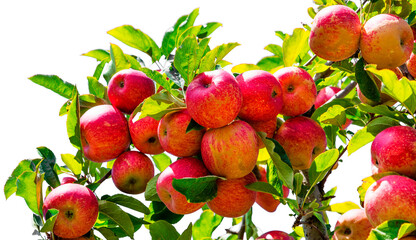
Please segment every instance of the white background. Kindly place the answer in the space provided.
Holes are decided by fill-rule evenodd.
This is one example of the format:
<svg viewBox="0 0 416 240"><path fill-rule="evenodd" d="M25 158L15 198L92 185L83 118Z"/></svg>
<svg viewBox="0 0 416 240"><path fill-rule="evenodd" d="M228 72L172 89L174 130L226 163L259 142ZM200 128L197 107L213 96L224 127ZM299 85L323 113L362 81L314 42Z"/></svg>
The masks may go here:
<svg viewBox="0 0 416 240"><path fill-rule="evenodd" d="M106 33L110 29L126 24L130 24L148 34L160 45L164 33L181 16L189 13L194 9L200 6L200 14L195 24L202 24L213 21L220 22L224 25L212 35L210 46L214 47L222 43L238 42L242 45L232 51L225 59L235 64L244 63L255 63L269 53L262 49L270 43L280 44L279 38L273 33L278 30L289 33L296 27L301 27L302 22L310 24L312 20L307 14L307 8L313 5L312 1L298 0L285 1L281 0L268 1L262 0L246 2L240 1L118 1L26 1L10 1L0 4L0 72L1 92L0 96L1 112L0 122L1 150L0 184L3 188L5 182L19 162L24 159L37 158L36 147L46 146L55 152L58 158L63 153L76 153L67 138L65 125L66 117L59 117L58 112L65 99L54 93L29 81L28 77L38 74L54 74L69 82L76 84L81 93L87 93L87 84L86 77L92 75L97 63L94 59L80 55L94 49L109 49L110 42L118 45L127 53L139 55L137 50L129 48ZM367 146L344 160L328 180L326 190L338 185L337 197L332 202L352 201L359 204L357 189L363 178L370 175L370 161L369 144ZM31 224L32 214L22 199L14 195L6 201L2 193L0 199L0 239L38 239L30 236L33 230ZM290 209L286 206L280 205L275 213L269 213L255 205L253 220L262 233L274 229L290 232L294 217L289 217ZM176 226L179 232L183 231L190 221L194 221L199 217L199 212L187 216ZM106 193L118 193L109 179L98 192L100 196ZM231 219L226 219L214 233L215 237L224 234L224 228L231 226ZM135 235L135 239L151 239L147 229L143 227ZM339 214L330 214L331 225L336 222ZM144 61L151 61L144 55ZM137 196L141 201L144 196Z"/></svg>

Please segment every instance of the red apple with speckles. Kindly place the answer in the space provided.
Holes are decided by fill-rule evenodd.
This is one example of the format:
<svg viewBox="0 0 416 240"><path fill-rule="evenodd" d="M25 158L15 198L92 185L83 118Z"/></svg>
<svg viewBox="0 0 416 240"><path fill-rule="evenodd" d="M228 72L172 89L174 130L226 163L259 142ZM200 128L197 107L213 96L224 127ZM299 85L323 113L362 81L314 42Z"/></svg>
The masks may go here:
<svg viewBox="0 0 416 240"><path fill-rule="evenodd" d="M129 148L131 141L129 132L127 119L125 117L119 110L110 105L99 105L88 110L81 116L80 121L81 141L85 157L94 162L105 162L117 158L118 156Z"/></svg>
<svg viewBox="0 0 416 240"><path fill-rule="evenodd" d="M332 240L367 240L368 237L373 227L369 221L365 213L365 209L353 209L346 212L340 216L335 226L334 234Z"/></svg>
<svg viewBox="0 0 416 240"><path fill-rule="evenodd" d="M369 221L375 227L376 227L385 221L399 219L408 221L411 223L416 224L416 181L407 177L398 175L388 175L378 180L369 187L366 193L364 203L364 208Z"/></svg>
<svg viewBox="0 0 416 240"><path fill-rule="evenodd" d="M271 138L273 137L276 131L278 123L278 118L275 118L270 120L264 121L245 121L250 124L256 132L263 132L267 134L266 137ZM265 147L263 142L261 138L259 136L258 139L259 148L263 148Z"/></svg>
<svg viewBox="0 0 416 240"><path fill-rule="evenodd" d="M146 76L143 72L132 69L124 69L114 74L108 84L108 97L112 105L117 108L124 113L131 114L139 104L149 97L155 93L155 84L153 80Z"/></svg>
<svg viewBox="0 0 416 240"><path fill-rule="evenodd" d="M241 120L238 120L224 127L215 129L213 128L208 130L203 137L201 145L201 154L205 165L212 174L228 178L239 178L243 177L252 171L256 164L259 151L257 135L254 129L247 123Z"/></svg>
<svg viewBox="0 0 416 240"><path fill-rule="evenodd" d="M196 76L194 80L189 85L186 91L186 103L190 116L199 124L208 128L217 128L222 127L232 122L237 116L242 105L243 99L241 91L236 80L232 74L223 70L216 70L214 71L204 72Z"/></svg>
<svg viewBox="0 0 416 240"><path fill-rule="evenodd" d="M312 78L308 72L300 68L296 67L285 67L275 72L274 75L280 84L282 88L283 92L282 96L283 98L283 107L280 113L286 116L297 116L303 114L309 110L313 105L315 101L317 94L316 86Z"/></svg>
<svg viewBox="0 0 416 240"><path fill-rule="evenodd" d="M255 239L258 240L296 240L288 234L282 231L274 230L272 231L270 231L263 234L257 238Z"/></svg>
<svg viewBox="0 0 416 240"><path fill-rule="evenodd" d="M241 119L248 121L265 121L275 119L280 112L283 106L282 93L282 89L279 83L271 73L261 70L251 70L238 75L236 78L243 96L243 101L242 106L238 115Z"/></svg>
<svg viewBox="0 0 416 240"><path fill-rule="evenodd" d="M314 104L316 109L323 105L324 104L329 100L337 93L342 89L337 87L328 86L320 90L317 96ZM341 127L341 129L345 129L350 125L352 121L350 119L346 119L346 121Z"/></svg>
<svg viewBox="0 0 416 240"><path fill-rule="evenodd" d="M412 178L416 178L416 131L414 128L407 126L394 126L388 128L377 134L371 145L371 157L372 165L377 169L379 173L384 172L393 171L407 176Z"/></svg>
<svg viewBox="0 0 416 240"><path fill-rule="evenodd" d="M224 217L228 217L232 218L239 217L247 213L254 203L256 198L256 192L248 189L244 186L256 182L257 180L254 173L250 172L249 174L240 178L230 179L225 180L219 179L217 181L217 196L212 200L207 202L207 206L215 213L219 215Z"/></svg>
<svg viewBox="0 0 416 240"><path fill-rule="evenodd" d="M71 183L67 183L59 186L51 191L45 199L43 205L43 213L45 214L50 209L55 209L59 210L53 229L53 233L58 236L64 238L77 238L87 233L93 226L98 216L98 202L96 197L92 191L83 185Z"/></svg>
<svg viewBox="0 0 416 240"><path fill-rule="evenodd" d="M280 203L280 201L274 198L272 194L261 192L257 192L256 201L256 203L260 206L265 210L269 212L274 212L277 208ZM258 166L259 172L261 176L260 180L258 181L267 182L267 172L265 168L259 165ZM289 189L285 186L282 187L283 193L283 198L287 198L289 194Z"/></svg>
<svg viewBox="0 0 416 240"><path fill-rule="evenodd" d="M196 211L202 207L206 203L189 203L184 195L175 190L172 185L173 178L177 179L186 178L193 178L202 177L206 176L210 174L209 172L201 161L195 158L191 157L188 157L179 159L174 162L162 172L158 178L156 185L157 193L161 201L166 205L168 209L174 213L179 214L188 214Z"/></svg>
<svg viewBox="0 0 416 240"><path fill-rule="evenodd" d="M324 131L320 125L312 119L300 116L286 120L278 130L274 138L276 140L281 144L287 155L292 165L293 169L298 170L302 170L309 169L316 156L325 151L326 147L326 136Z"/></svg>
<svg viewBox="0 0 416 240"><path fill-rule="evenodd" d="M366 62L372 64L377 64L378 69L395 68L405 63L409 58L413 49L413 44L414 40L411 28L406 21L399 17L391 14L378 14L367 21L363 27L361 33L360 45L361 53Z"/></svg>
<svg viewBox="0 0 416 240"><path fill-rule="evenodd" d="M313 21L309 41L309 45L312 51L318 56L326 60L333 61L340 61L348 58L354 54L358 50L361 31L361 25L359 17L356 12L347 6L339 5L334 5L326 7L317 13Z"/></svg>
<svg viewBox="0 0 416 240"><path fill-rule="evenodd" d="M63 177L61 181L61 185L64 184L70 183L74 183L77 179L73 177Z"/></svg>
<svg viewBox="0 0 416 240"><path fill-rule="evenodd" d="M416 55L412 52L409 58L406 63L407 68L409 72L413 77L414 78L416 78Z"/></svg>
<svg viewBox="0 0 416 240"><path fill-rule="evenodd" d="M131 194L138 194L144 192L146 188L148 182L154 175L154 167L152 162L148 156L143 153L136 151L127 151L120 155L115 161L112 170L112 179L114 184L120 191Z"/></svg>
<svg viewBox="0 0 416 240"><path fill-rule="evenodd" d="M157 132L158 126L160 121L156 120L149 116L139 119L140 113L130 115L128 125L129 123L129 129L131 138L134 145L139 151L148 154L156 155L165 152L161 145L158 137Z"/></svg>
<svg viewBox="0 0 416 240"><path fill-rule="evenodd" d="M201 144L202 138L206 130L204 128L200 130L192 130L187 133L186 131L188 126L191 121L191 117L186 109L182 110L168 113L161 119L158 128L158 136L160 143L162 147L165 151L174 155L178 157L187 157L192 156L198 154L201 148Z"/></svg>

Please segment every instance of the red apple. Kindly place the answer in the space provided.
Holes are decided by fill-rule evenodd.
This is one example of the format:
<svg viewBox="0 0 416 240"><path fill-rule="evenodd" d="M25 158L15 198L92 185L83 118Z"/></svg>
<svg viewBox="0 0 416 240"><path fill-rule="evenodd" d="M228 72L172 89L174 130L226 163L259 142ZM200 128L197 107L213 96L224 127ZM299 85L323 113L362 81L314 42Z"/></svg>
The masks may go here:
<svg viewBox="0 0 416 240"><path fill-rule="evenodd" d="M139 119L140 113L130 115L128 125L129 123L129 129L131 138L134 145L140 152L147 154L151 154L155 155L165 152L161 145L158 137L157 132L158 126L160 121L156 120L149 116Z"/></svg>
<svg viewBox="0 0 416 240"><path fill-rule="evenodd" d="M239 120L221 128L209 129L203 137L201 145L201 154L205 165L212 174L228 178L241 178L248 174L252 171L256 164L259 151L257 135L254 129L246 122Z"/></svg>
<svg viewBox="0 0 416 240"><path fill-rule="evenodd" d="M53 233L58 236L64 238L74 238L82 236L91 230L98 216L98 202L96 197L92 191L83 185L71 183L66 183L68 184L61 185L51 191L44 200L43 207L43 213L45 214L50 209L55 209L59 210L53 229Z"/></svg>
<svg viewBox="0 0 416 240"><path fill-rule="evenodd" d="M314 104L316 109L323 105L325 103L329 100L337 93L342 89L337 87L328 86L320 90L317 96ZM346 121L341 127L342 130L346 129L352 122L350 119L346 119Z"/></svg>
<svg viewBox="0 0 416 240"><path fill-rule="evenodd" d="M131 194L138 194L144 192L146 188L148 182L154 175L154 167L152 161L143 153L135 151L128 151L120 155L115 161L112 170L112 179L115 185L120 191Z"/></svg>
<svg viewBox="0 0 416 240"><path fill-rule="evenodd" d="M143 72L132 69L124 69L114 74L108 84L108 97L112 105L117 108L124 113L131 114L135 109L141 102L148 97L152 96L155 92L155 84L153 80L146 76Z"/></svg>
<svg viewBox="0 0 416 240"><path fill-rule="evenodd" d="M282 93L282 89L279 83L271 73L261 70L251 70L238 75L236 78L243 96L243 101L241 109L238 116L244 120L249 121L265 121L275 119L280 112L283 106Z"/></svg>
<svg viewBox="0 0 416 240"><path fill-rule="evenodd" d="M263 132L267 134L266 137L271 138L273 137L276 131L278 122L278 118L275 118L270 120L264 121L245 121L250 124L256 132ZM263 142L261 138L259 137L258 136L258 141L259 147L260 149L265 147Z"/></svg>
<svg viewBox="0 0 416 240"><path fill-rule="evenodd" d="M253 183L257 181L255 176L251 171L249 174L243 177L234 179L229 179L225 180L219 179L217 181L217 196L212 200L207 202L207 206L215 213L219 215L224 217L228 217L232 218L239 217L247 213L254 203L256 198L256 192L244 187L249 184Z"/></svg>
<svg viewBox="0 0 416 240"><path fill-rule="evenodd" d="M416 55L412 52L409 58L406 63L407 68L409 72L413 77L414 78L416 78Z"/></svg>
<svg viewBox="0 0 416 240"><path fill-rule="evenodd" d="M257 238L255 239L258 240L295 240L295 239L286 233L281 231L275 230L271 231L270 231L263 234Z"/></svg>
<svg viewBox="0 0 416 240"><path fill-rule="evenodd" d="M318 56L326 60L333 61L340 61L348 58L354 54L358 50L361 31L361 25L359 17L355 11L348 7L343 5L335 5L331 6L328 6L317 13L313 21L309 41L309 45L312 51Z"/></svg>
<svg viewBox="0 0 416 240"><path fill-rule="evenodd" d="M233 75L223 70L216 70L199 74L195 78L189 85L186 91L186 103L190 116L199 124L208 128L218 128L226 125L233 121L237 116L240 110L243 100L241 91Z"/></svg>
<svg viewBox="0 0 416 240"><path fill-rule="evenodd" d="M265 210L269 212L274 212L277 208L280 203L280 201L274 198L272 194L260 192L257 192L256 201L256 203L260 206ZM258 167L261 177L259 181L266 182L267 182L267 173L265 168L259 165L258 166ZM287 198L289 194L289 189L285 186L283 186L283 198Z"/></svg>
<svg viewBox="0 0 416 240"><path fill-rule="evenodd" d="M406 21L399 17L391 14L378 14L367 21L363 27L361 32L360 47L363 58L370 64L377 64L378 69L391 68L395 68L405 63L409 58L413 49L413 41L414 43L413 33L411 28Z"/></svg>
<svg viewBox="0 0 416 240"><path fill-rule="evenodd" d="M191 121L191 117L186 109L181 111L171 112L165 115L160 121L158 128L158 137L161 145L163 149L167 152L179 157L185 157L192 156L198 154L201 148L201 144L202 138L206 130L205 129L197 130L192 130L187 133L186 132L188 126Z"/></svg>
<svg viewBox="0 0 416 240"><path fill-rule="evenodd" d="M63 177L61 181L61 185L64 184L70 183L74 183L77 179L73 177Z"/></svg>
<svg viewBox="0 0 416 240"><path fill-rule="evenodd" d="M347 240L351 239L358 240L367 240L368 237L373 227L369 221L365 213L365 209L352 209L341 215L336 224L334 233L333 240Z"/></svg>
<svg viewBox="0 0 416 240"><path fill-rule="evenodd" d="M371 145L371 151L372 165L379 170L376 172L384 172L393 171L407 176L412 178L416 178L416 131L414 128L407 126L394 126L388 128L377 134Z"/></svg>
<svg viewBox="0 0 416 240"><path fill-rule="evenodd" d="M274 73L283 90L283 107L280 113L286 116L295 116L300 115L308 111L313 105L315 101L317 94L316 86L312 78L307 71L297 67L287 67L280 69Z"/></svg>
<svg viewBox="0 0 416 240"><path fill-rule="evenodd" d="M292 165L293 169L298 170L304 170L309 168L316 156L325 151L326 147L326 136L324 131L320 125L312 119L300 116L286 120L278 130L274 138L276 140L281 144L287 155Z"/></svg>
<svg viewBox="0 0 416 240"><path fill-rule="evenodd" d="M89 233L82 235L84 236L73 238L61 238L57 236L55 236L55 240L96 240L92 231L88 232Z"/></svg>
<svg viewBox="0 0 416 240"><path fill-rule="evenodd" d="M96 162L105 162L117 158L122 153L129 148L130 142L131 142L128 127L128 123L124 115L117 109L110 105L100 105L92 108L87 111L81 116L80 121L81 138L84 154L90 160Z"/></svg>
<svg viewBox="0 0 416 240"><path fill-rule="evenodd" d="M399 219L408 221L411 223L416 224L416 181L404 176L396 175L390 175L383 177L371 185L368 189L365 196L364 205L365 211L368 218L373 227L376 227L385 221Z"/></svg>
<svg viewBox="0 0 416 240"><path fill-rule="evenodd" d="M179 159L174 162L162 172L158 178L156 186L158 196L162 202L166 205L168 209L174 213L179 214L188 214L196 211L201 208L206 203L189 203L184 195L175 190L172 185L173 178L177 179L186 178L194 178L206 176L210 174L209 172L201 161L195 158L191 157L187 157Z"/></svg>

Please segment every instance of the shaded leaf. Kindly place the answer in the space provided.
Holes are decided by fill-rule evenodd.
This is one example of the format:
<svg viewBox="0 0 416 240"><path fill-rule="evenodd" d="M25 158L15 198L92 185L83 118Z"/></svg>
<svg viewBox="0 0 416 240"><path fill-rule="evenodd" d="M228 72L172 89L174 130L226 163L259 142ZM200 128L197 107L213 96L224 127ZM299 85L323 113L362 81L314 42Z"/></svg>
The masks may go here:
<svg viewBox="0 0 416 240"><path fill-rule="evenodd" d="M179 192L185 196L188 202L195 203L206 202L216 197L217 191L217 182L216 184L217 179L224 179L217 176L212 175L208 176L196 178L183 178L179 179L173 178L172 185L175 190Z"/></svg>
<svg viewBox="0 0 416 240"><path fill-rule="evenodd" d="M131 209L145 214L149 214L150 212L150 210L141 202L135 198L127 195L121 194L115 194L115 195L103 197L102 200L104 200L112 202L117 204Z"/></svg>
<svg viewBox="0 0 416 240"><path fill-rule="evenodd" d="M145 199L148 201L160 201L160 199L157 193L156 188L156 183L158 178L160 174L161 173L157 174L150 180L149 181L146 186L145 195Z"/></svg>
<svg viewBox="0 0 416 240"><path fill-rule="evenodd" d="M131 238L133 238L134 230L134 228L132 222L129 217L127 213L125 212L118 206L115 203L103 200L98 200L99 206L99 212L105 215L120 226L127 235Z"/></svg>
<svg viewBox="0 0 416 240"><path fill-rule="evenodd" d="M180 236L176 229L169 223L163 220L161 220L151 224L149 227L150 234L153 240L177 240Z"/></svg>
<svg viewBox="0 0 416 240"><path fill-rule="evenodd" d="M380 100L380 93L379 89L373 79L370 78L369 74L365 71L364 67L365 65L364 60L365 59L361 58L360 59L356 64L355 69L355 76L361 92L365 97L375 102L379 102Z"/></svg>
<svg viewBox="0 0 416 240"><path fill-rule="evenodd" d="M387 221L372 229L368 238L368 240L391 240L398 239L397 237L400 229L403 224L408 223L407 221L401 220L389 220L391 221Z"/></svg>
<svg viewBox="0 0 416 240"><path fill-rule="evenodd" d="M163 220L168 222L172 224L174 224L178 222L182 219L184 215L176 214L172 212L167 208L165 204L161 202L153 201L149 206L149 208L151 212L150 214L145 216L145 220L150 221L154 221Z"/></svg>
<svg viewBox="0 0 416 240"><path fill-rule="evenodd" d="M192 223L189 223L188 227L184 231L177 240L190 240L192 239L192 235L193 229Z"/></svg>
<svg viewBox="0 0 416 240"><path fill-rule="evenodd" d="M40 230L40 232L52 232L53 230L54 225L59 212L59 210L53 209L49 209L46 215L47 217L47 219L43 226Z"/></svg>
<svg viewBox="0 0 416 240"><path fill-rule="evenodd" d="M37 148L39 155L43 158L40 164L40 173L44 173L46 182L52 187L54 188L59 187L60 183L57 173L54 171L54 167L56 162L56 158L52 151L49 149L45 147L39 147Z"/></svg>

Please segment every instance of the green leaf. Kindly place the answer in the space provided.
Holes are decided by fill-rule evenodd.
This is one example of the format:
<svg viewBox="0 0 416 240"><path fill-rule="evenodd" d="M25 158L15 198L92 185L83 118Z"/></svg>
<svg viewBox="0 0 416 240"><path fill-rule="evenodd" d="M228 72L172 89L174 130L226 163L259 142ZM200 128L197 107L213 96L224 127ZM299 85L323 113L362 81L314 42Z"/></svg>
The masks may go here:
<svg viewBox="0 0 416 240"><path fill-rule="evenodd" d="M96 96L96 97L105 99L108 98L107 93L107 88L98 81L96 77L87 77L88 83L89 93L90 93Z"/></svg>
<svg viewBox="0 0 416 240"><path fill-rule="evenodd" d="M169 223L166 221L162 220L152 223L149 227L150 234L153 240L177 240L180 236L176 229Z"/></svg>
<svg viewBox="0 0 416 240"><path fill-rule="evenodd" d="M254 64L239 64L235 66L231 69L232 74L233 73L235 73L239 74L243 73L247 71L254 70L260 70L262 69L258 66Z"/></svg>
<svg viewBox="0 0 416 240"><path fill-rule="evenodd" d="M348 155L352 155L351 154L367 144L373 141L377 134L389 127L401 125L397 121L388 117L382 117L376 118L369 123L368 125L361 129L357 131L351 139L349 143L347 148L348 152Z"/></svg>
<svg viewBox="0 0 416 240"><path fill-rule="evenodd" d="M403 224L408 223L407 221L401 220L391 220L383 223L378 226L376 227L378 228L373 228L369 235L368 240L391 240L398 239L397 237L400 229Z"/></svg>
<svg viewBox="0 0 416 240"><path fill-rule="evenodd" d="M36 185L35 181L36 177L36 173L31 171L24 171L17 179L16 184L17 188L16 191L16 195L24 198L25 201L28 206L34 213L39 215L39 212L37 208L36 189Z"/></svg>
<svg viewBox="0 0 416 240"><path fill-rule="evenodd" d="M167 93L160 92L149 97L144 100L139 118L140 119L145 118L143 117L149 116L157 120L159 120L166 114L170 112L179 110L183 108L178 107L175 103L171 102L168 102L164 100L164 96L160 96L165 94Z"/></svg>
<svg viewBox="0 0 416 240"><path fill-rule="evenodd" d="M283 60L281 56L268 56L270 57L265 57L260 60L257 64L262 70L266 71L270 71L281 66L283 66Z"/></svg>
<svg viewBox="0 0 416 240"><path fill-rule="evenodd" d="M301 28L297 28L293 30L293 34L290 36L286 36L283 42L282 48L283 52L283 59L284 65L285 67L292 66L296 61L305 46L308 46L309 31L306 30Z"/></svg>
<svg viewBox="0 0 416 240"><path fill-rule="evenodd" d="M62 160L69 169L76 175L80 175L82 170L82 166L80 162L78 162L78 161L74 155L70 154L61 154L61 158Z"/></svg>
<svg viewBox="0 0 416 240"><path fill-rule="evenodd" d="M150 78L160 85L169 92L171 92L171 90L173 83L171 80L165 79L167 78L157 71L148 69L149 68L140 68L139 70L146 74L146 76Z"/></svg>
<svg viewBox="0 0 416 240"><path fill-rule="evenodd" d="M192 223L189 223L188 227L184 231L177 240L190 240L192 239L192 235L193 229Z"/></svg>
<svg viewBox="0 0 416 240"><path fill-rule="evenodd" d="M219 215L215 214L209 209L207 209L202 212L199 219L195 222L193 227L192 230L192 235L194 239L207 239L211 238L213 232L221 223L223 219L223 217Z"/></svg>
<svg viewBox="0 0 416 240"><path fill-rule="evenodd" d="M150 214L150 210L141 202L135 198L132 197L127 195L121 194L115 194L115 195L103 197L102 200L104 200L115 203L117 204L131 209L145 214Z"/></svg>
<svg viewBox="0 0 416 240"><path fill-rule="evenodd" d="M151 156L156 166L159 170L161 172L165 169L172 163L171 159L167 154L163 153L160 154Z"/></svg>
<svg viewBox="0 0 416 240"><path fill-rule="evenodd" d="M339 151L336 149L330 149L318 155L312 163L312 164L309 170L309 174L310 188L311 188L317 184L318 182L322 181L326 174L336 162L339 156Z"/></svg>
<svg viewBox="0 0 416 240"><path fill-rule="evenodd" d="M115 203L103 200L98 200L99 206L99 212L103 214L119 225L127 235L131 238L133 238L134 230L134 228L132 222L129 217L127 213L125 212L118 206Z"/></svg>
<svg viewBox="0 0 416 240"><path fill-rule="evenodd" d="M251 207L250 210L242 217L245 217L245 230L247 239L252 239L250 238L256 239L258 236L258 230L254 223L253 224L252 217L253 212Z"/></svg>
<svg viewBox="0 0 416 240"><path fill-rule="evenodd" d="M415 231L416 231L416 227L415 224L411 223L403 223L400 228L398 234L398 239L400 239L405 236L406 236L411 233Z"/></svg>
<svg viewBox="0 0 416 240"><path fill-rule="evenodd" d="M326 210L329 211L336 212L340 214L343 214L350 210L355 209L360 209L360 206L359 206L353 202L349 201L345 201L347 202L337 203L333 204L329 206Z"/></svg>
<svg viewBox="0 0 416 240"><path fill-rule="evenodd" d="M339 126L337 127L341 128L341 126L345 124L346 120L346 113L345 108L340 105L334 105L330 107L329 107L326 112L322 114L319 118L319 120L321 123L334 125L335 126Z"/></svg>
<svg viewBox="0 0 416 240"><path fill-rule="evenodd" d="M33 172L36 167L34 163L30 160L22 160L18 165L13 171L11 175L7 180L4 187L4 192L6 200L14 193L16 192L17 188L17 178L23 173L27 171L28 172Z"/></svg>
<svg viewBox="0 0 416 240"><path fill-rule="evenodd" d="M200 130L204 130L202 129L206 128L198 124L195 120L191 119L191 120L187 127L186 132L187 133L193 130L199 131Z"/></svg>
<svg viewBox="0 0 416 240"><path fill-rule="evenodd" d="M45 147L39 147L37 148L39 155L43 158L40 164L40 173L44 173L46 182L52 187L54 188L59 187L60 183L57 173L54 171L54 167L56 162L56 158L52 151L49 149Z"/></svg>
<svg viewBox="0 0 416 240"><path fill-rule="evenodd" d="M199 64L199 60L197 57L198 42L195 36L188 36L178 48L176 51L174 60L173 64L185 81L185 86L187 86L190 81L192 81L196 73L196 70Z"/></svg>
<svg viewBox="0 0 416 240"><path fill-rule="evenodd" d="M111 229L104 227L99 227L101 228L96 228L96 230L100 232L105 238L107 240L119 240L119 239Z"/></svg>
<svg viewBox="0 0 416 240"><path fill-rule="evenodd" d="M217 179L224 179L217 176L212 175L208 176L196 178L189 178L173 179L172 184L173 188L185 196L188 202L195 203L206 202L211 200L216 197L217 191L217 182L216 184Z"/></svg>
<svg viewBox="0 0 416 240"><path fill-rule="evenodd" d="M176 214L172 212L167 208L165 204L161 202L153 201L149 206L149 208L151 212L150 214L145 216L145 220L149 221L153 221L164 220L172 224L174 224L178 222L182 219L184 215Z"/></svg>
<svg viewBox="0 0 416 240"><path fill-rule="evenodd" d="M359 86L360 90L365 97L375 102L379 102L380 100L380 91L374 80L370 78L369 74L365 71L364 66L365 68L365 63L363 58L359 58L361 59L356 63L355 72L355 74L356 80Z"/></svg>
<svg viewBox="0 0 416 240"><path fill-rule="evenodd" d="M203 25L197 36L199 38L205 38L212 34L216 29L222 26L222 24L217 22L210 22L204 25Z"/></svg>
<svg viewBox="0 0 416 240"><path fill-rule="evenodd" d="M314 7L309 7L307 10L309 16L313 19L315 18L316 13L314 9L312 8Z"/></svg>
<svg viewBox="0 0 416 240"><path fill-rule="evenodd" d="M122 42L129 46L137 49L147 54L151 57L153 62L159 60L161 56L161 50L154 41L154 40L140 30L135 28L130 25L124 25L119 27L118 27L108 31L108 35L109 34L117 39Z"/></svg>
<svg viewBox="0 0 416 240"><path fill-rule="evenodd" d="M199 72L203 72L210 71L214 70L216 65L232 50L236 47L241 45L235 42L233 43L223 44L216 47L204 55L204 56L201 60L200 66L199 68Z"/></svg>
<svg viewBox="0 0 416 240"><path fill-rule="evenodd" d="M283 50L281 46L274 44L271 44L267 45L264 49L272 53L272 54L276 56L283 57Z"/></svg>
<svg viewBox="0 0 416 240"><path fill-rule="evenodd" d="M40 232L52 232L53 230L54 225L57 217L58 217L59 210L55 209L49 209L47 213L46 212L47 219L43 226L40 230Z"/></svg>
<svg viewBox="0 0 416 240"><path fill-rule="evenodd" d="M372 106L365 104L361 104L357 105L360 110L368 113L372 113L382 115L386 117L391 117L389 118L395 119L404 123L408 125L412 125L416 123L413 120L409 119L403 114L397 111L395 111L391 108L387 106L383 105L380 105L372 107Z"/></svg>
<svg viewBox="0 0 416 240"><path fill-rule="evenodd" d="M76 87L72 84L64 81L62 79L55 75L42 75L38 74L33 76L28 79L31 80L31 81L48 89L49 89L65 98L70 99L72 98L76 91Z"/></svg>
<svg viewBox="0 0 416 240"><path fill-rule="evenodd" d="M302 174L300 173L295 173L294 178L294 187L293 191L295 195L299 195L300 191L301 193L302 187L302 186L304 178Z"/></svg>
<svg viewBox="0 0 416 240"><path fill-rule="evenodd" d="M80 114L79 97L77 93L73 96L70 106L69 107L69 108L66 125L67 129L67 133L70 141L73 146L78 150L82 150L81 138L80 125Z"/></svg>
<svg viewBox="0 0 416 240"><path fill-rule="evenodd" d="M160 201L160 199L158 195L156 190L156 186L157 180L160 174L161 173L157 174L150 180L149 181L146 186L145 195L145 200L150 201Z"/></svg>
<svg viewBox="0 0 416 240"><path fill-rule="evenodd" d="M267 182L266 182L259 181L252 183L245 186L247 188L254 191L258 192L269 193L278 196L280 195L278 191L269 183Z"/></svg>
<svg viewBox="0 0 416 240"><path fill-rule="evenodd" d="M102 61L110 59L110 55L108 51L101 49L94 49L96 50L92 50L86 53L82 54L82 56L85 56L94 58L98 61L102 62Z"/></svg>
<svg viewBox="0 0 416 240"><path fill-rule="evenodd" d="M279 197L283 197L283 182L279 177L279 172L277 167L272 159L268 159L270 160L267 160L267 170L266 172L267 182L271 184L277 192L278 194L273 196L277 199L277 195ZM282 202L284 202L284 200L282 199L278 199Z"/></svg>
<svg viewBox="0 0 416 240"><path fill-rule="evenodd" d="M365 197L365 195L368 189L372 184L380 179L385 176L391 175L395 175L398 173L392 172L382 172L384 173L379 173L366 178L362 179L362 184L357 188L359 195L361 204L362 202L363 204Z"/></svg>

